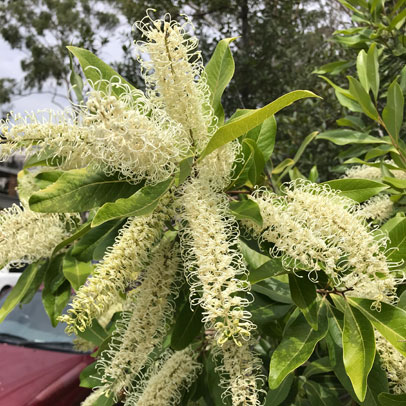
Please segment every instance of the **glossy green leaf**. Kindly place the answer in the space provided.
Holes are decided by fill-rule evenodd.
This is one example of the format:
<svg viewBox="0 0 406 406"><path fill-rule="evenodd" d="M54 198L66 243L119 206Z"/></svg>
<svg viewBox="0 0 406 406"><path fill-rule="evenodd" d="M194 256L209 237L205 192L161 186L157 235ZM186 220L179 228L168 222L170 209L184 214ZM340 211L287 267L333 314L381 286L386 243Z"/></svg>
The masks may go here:
<svg viewBox="0 0 406 406"><path fill-rule="evenodd" d="M248 307L248 311L252 314L252 320L259 328L263 327L267 332L267 327L269 323L275 320L280 320L292 309L292 305L288 304L279 304L274 302L269 298L261 294L254 292L252 292L254 300Z"/></svg>
<svg viewBox="0 0 406 406"><path fill-rule="evenodd" d="M382 178L382 181L397 189L403 190L406 189L406 179L400 179L393 177L386 176Z"/></svg>
<svg viewBox="0 0 406 406"><path fill-rule="evenodd" d="M116 201L117 202L104 204L97 212L92 222L92 227L95 227L107 221L124 217L148 215L153 212L162 197L163 197L173 184L175 178L171 177L164 181L154 185L149 185L145 186L128 198L121 198Z"/></svg>
<svg viewBox="0 0 406 406"><path fill-rule="evenodd" d="M385 144L389 143L386 140L363 133L347 129L340 129L336 130L329 130L321 133L317 135L317 139L322 139L330 141L337 145L367 144Z"/></svg>
<svg viewBox="0 0 406 406"><path fill-rule="evenodd" d="M379 72L378 51L376 47L376 43L373 42L370 47L367 54L367 61L366 72L369 86L371 89L376 101L378 99L378 95L380 82Z"/></svg>
<svg viewBox="0 0 406 406"><path fill-rule="evenodd" d="M404 9L394 17L390 23L389 27L390 29L394 29L395 28L399 30L405 22L406 20L406 9Z"/></svg>
<svg viewBox="0 0 406 406"><path fill-rule="evenodd" d="M89 365L88 365L81 371L80 376L80 387L91 388L95 387L100 385L100 378L98 377L97 366L97 362L94 362Z"/></svg>
<svg viewBox="0 0 406 406"><path fill-rule="evenodd" d="M73 247L71 251L71 255L75 257L80 261L84 262L88 262L92 260L94 251L99 244L104 240L111 231L116 229L123 221L117 220L112 220L101 225L97 227L90 229Z"/></svg>
<svg viewBox="0 0 406 406"><path fill-rule="evenodd" d="M79 103L83 101L83 81L81 76L78 73L77 74L73 65L72 55L73 54L69 53L70 75L70 83L77 99Z"/></svg>
<svg viewBox="0 0 406 406"><path fill-rule="evenodd" d="M284 95L267 105L259 109L250 112L239 117L232 121L227 123L218 129L209 142L199 158L200 161L206 156L222 146L246 133L250 130L258 126L268 118L272 116L282 109L301 99L311 97L319 97L312 92L304 90L297 90Z"/></svg>
<svg viewBox="0 0 406 406"><path fill-rule="evenodd" d="M309 173L308 179L312 182L316 183L318 181L319 177L319 173L316 165L314 165L311 169Z"/></svg>
<svg viewBox="0 0 406 406"><path fill-rule="evenodd" d="M388 186L382 183L366 179L360 179L347 178L343 179L339 179L330 181L323 183L324 184L329 185L332 189L340 191L340 194L344 196L352 199L358 202L362 202L367 200L373 196L377 195L382 191L389 188Z"/></svg>
<svg viewBox="0 0 406 406"><path fill-rule="evenodd" d="M289 274L289 285L292 299L302 312L308 322L314 330L318 330L318 321L319 303L317 299L316 287L314 282L310 281L308 277L308 272L300 272L302 273Z"/></svg>
<svg viewBox="0 0 406 406"><path fill-rule="evenodd" d="M358 54L357 58L357 62L356 64L358 77L361 84L367 93L369 92L370 88L369 82L367 74L367 64L368 66L367 58L367 54L365 50L361 50Z"/></svg>
<svg viewBox="0 0 406 406"><path fill-rule="evenodd" d="M121 228L123 227L127 220L126 219L121 221L119 221L118 225L114 228L101 239L99 243L95 248L93 252L93 260L97 261L101 261L103 258L106 252L107 248L113 246L115 242L117 236Z"/></svg>
<svg viewBox="0 0 406 406"><path fill-rule="evenodd" d="M340 400L337 396L332 390L325 386L311 380L306 380L304 387L307 393L307 395L310 401L312 406L343 406Z"/></svg>
<svg viewBox="0 0 406 406"><path fill-rule="evenodd" d="M52 292L51 289L45 286L42 292L42 299L44 307L50 319L54 328L58 323L57 317L60 316L63 310L66 306L70 298L71 291L71 287L69 281L65 280L56 290L57 291Z"/></svg>
<svg viewBox="0 0 406 406"><path fill-rule="evenodd" d="M94 173L86 168L76 169L65 172L57 181L46 188L32 195L29 201L30 207L33 211L44 212L57 212L61 213L70 212L83 212L102 205L107 202L111 202L120 197L127 197L132 195L135 191L139 189L140 185L132 185L125 181L116 177L108 176L101 172Z"/></svg>
<svg viewBox="0 0 406 406"><path fill-rule="evenodd" d="M283 402L284 402L288 395L292 386L292 385L294 378L293 374L289 374L283 381L278 388L277 388L273 390L269 390L265 401L265 405L263 406L278 406Z"/></svg>
<svg viewBox="0 0 406 406"><path fill-rule="evenodd" d="M362 312L364 316L368 318L376 329L403 355L406 356L406 311L397 307L385 303L381 303L381 310L377 311L372 308L374 301L368 299L354 298L352 297L347 299L350 304Z"/></svg>
<svg viewBox="0 0 406 406"><path fill-rule="evenodd" d="M375 354L375 340L373 327L367 318L358 310L352 307L344 300L345 306L343 336L343 358L345 369L352 383L355 393L360 401L364 401L367 390L367 381L368 375L373 365Z"/></svg>
<svg viewBox="0 0 406 406"><path fill-rule="evenodd" d="M46 272L48 268L48 260L42 263L38 263L39 268L34 278L30 284L26 292L20 301L21 304L27 304L31 301L43 282Z"/></svg>
<svg viewBox="0 0 406 406"><path fill-rule="evenodd" d="M255 142L252 140L246 139L245 138L243 142L251 141L253 145L252 146L254 152L253 161L249 168L248 173L248 178L252 185L255 185L261 182L262 174L265 166L265 162L264 157L262 153Z"/></svg>
<svg viewBox="0 0 406 406"><path fill-rule="evenodd" d="M269 278L273 276L276 276L288 273L288 272L283 266L281 258L272 258L265 262L264 264L253 270L250 270L248 277L248 281L249 281L251 285L255 284L261 281Z"/></svg>
<svg viewBox="0 0 406 406"><path fill-rule="evenodd" d="M291 297L289 288L289 284L282 281L274 277L270 277L265 280L263 280L252 285L252 291L257 292L263 294L267 296L274 301L283 303L292 304L293 302Z"/></svg>
<svg viewBox="0 0 406 406"><path fill-rule="evenodd" d="M265 162L267 162L271 156L273 152L275 144L276 137L277 125L275 117L273 115L267 119L259 126L248 132L244 138L244 140L248 138L254 140L258 148L261 152L263 156Z"/></svg>
<svg viewBox="0 0 406 406"><path fill-rule="evenodd" d="M89 262L82 262L77 259L71 255L66 254L63 260L63 273L66 278L70 283L74 290L77 291L85 282L88 276L92 273L93 269L93 265Z"/></svg>
<svg viewBox="0 0 406 406"><path fill-rule="evenodd" d="M340 73L344 70L350 67L354 64L352 61L336 61L324 65L317 69L312 72L313 74L317 74L322 75L328 73L332 75L336 75Z"/></svg>
<svg viewBox="0 0 406 406"><path fill-rule="evenodd" d="M53 251L53 256L61 249L67 246L73 242L80 238L88 232L91 228L91 224L92 223L89 222L82 224L71 236L67 238L55 247Z"/></svg>
<svg viewBox="0 0 406 406"><path fill-rule="evenodd" d="M388 237L389 237L387 257L388 261L395 262L400 262L403 266L406 259L406 218L399 218L395 225L388 231Z"/></svg>
<svg viewBox="0 0 406 406"><path fill-rule="evenodd" d="M242 142L242 147L240 156L238 161L235 167L231 178L231 182L227 188L229 190L242 187L246 184L249 176L250 169L254 162L256 152L255 147L255 142L250 139L244 139Z"/></svg>
<svg viewBox="0 0 406 406"><path fill-rule="evenodd" d="M403 123L404 107L404 99L402 90L396 79L389 87L387 95L387 102L382 114L383 120L388 131L393 138L397 140Z"/></svg>
<svg viewBox="0 0 406 406"><path fill-rule="evenodd" d="M215 114L219 121L219 125L224 124L224 111L221 102L221 97L224 91L234 74L235 66L232 54L230 48L230 43L237 38L227 38L221 40L218 44L210 60L205 68L205 70L207 77L207 81L210 91L210 102L213 108Z"/></svg>
<svg viewBox="0 0 406 406"><path fill-rule="evenodd" d="M289 168L295 165L295 161L293 159L287 158L281 162L274 168L272 169L272 173L273 175L277 175L281 173L287 168Z"/></svg>
<svg viewBox="0 0 406 406"><path fill-rule="evenodd" d="M187 300L180 312L177 312L175 325L171 335L171 347L177 351L182 350L188 346L196 337L203 328L201 321L202 317L202 310L200 306L195 307L193 311L191 310L190 305Z"/></svg>
<svg viewBox="0 0 406 406"><path fill-rule="evenodd" d="M91 52L82 48L71 46L67 46L67 48L79 61L85 75L91 85L93 86L97 84L97 89L106 93L107 95L111 93L118 97L127 90L122 85L126 86L133 91L137 91L137 89L122 77L108 65L101 60ZM111 86L111 90L108 87L110 83L117 84L116 86Z"/></svg>
<svg viewBox="0 0 406 406"><path fill-rule="evenodd" d="M369 95L358 81L352 77L349 76L348 78L350 86L349 85L350 92L355 98L360 105L364 113L373 120L377 121L379 117L378 113L374 105L371 100Z"/></svg>
<svg viewBox="0 0 406 406"><path fill-rule="evenodd" d="M235 218L241 220L250 220L262 227L263 221L258 204L252 200L243 200L241 201L234 201L230 202L230 211Z"/></svg>
<svg viewBox="0 0 406 406"><path fill-rule="evenodd" d="M323 304L320 314L319 327L317 331L313 330L307 322L301 313L285 330L283 339L272 355L270 364L269 385L270 389L276 389L282 382L286 376L304 363L309 359L313 352L317 343L327 335L328 326L326 316L326 308Z"/></svg>
<svg viewBox="0 0 406 406"><path fill-rule="evenodd" d="M92 343L99 347L108 336L108 334L106 330L102 327L96 319L93 319L91 325L86 328L87 329L82 332L78 331L77 335L82 338Z"/></svg>
<svg viewBox="0 0 406 406"><path fill-rule="evenodd" d="M24 270L11 291L8 295L3 305L0 309L0 322L2 322L7 316L24 297L37 275L37 274L41 269L41 265L37 264L31 264Z"/></svg>
<svg viewBox="0 0 406 406"><path fill-rule="evenodd" d="M52 257L48 264L46 272L44 279L44 289L48 290L52 293L56 292L61 285L66 281L66 279L63 273L63 262L64 254L59 254L59 255Z"/></svg>
<svg viewBox="0 0 406 406"><path fill-rule="evenodd" d="M319 374L331 372L333 369L330 360L328 356L321 358L314 361L308 364L303 372L303 376L307 377L305 378L309 378L312 376Z"/></svg>
<svg viewBox="0 0 406 406"><path fill-rule="evenodd" d="M406 406L406 394L399 394L381 393L378 397L381 406Z"/></svg>
<svg viewBox="0 0 406 406"><path fill-rule="evenodd" d="M263 254L252 248L248 245L244 241L240 239L239 243L239 247L241 252L251 271L258 268L270 260L270 257Z"/></svg>
<svg viewBox="0 0 406 406"><path fill-rule="evenodd" d="M190 175L192 171L192 166L194 161L194 157L188 157L184 159L179 163L179 170L175 176L175 186L178 186L182 184Z"/></svg>

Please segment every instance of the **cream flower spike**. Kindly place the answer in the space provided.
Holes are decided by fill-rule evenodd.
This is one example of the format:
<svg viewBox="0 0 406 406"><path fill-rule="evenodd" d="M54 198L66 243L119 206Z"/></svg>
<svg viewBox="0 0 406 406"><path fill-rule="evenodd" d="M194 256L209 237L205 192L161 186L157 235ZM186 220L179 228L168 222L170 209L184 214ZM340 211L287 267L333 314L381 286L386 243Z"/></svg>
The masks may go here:
<svg viewBox="0 0 406 406"><path fill-rule="evenodd" d="M259 399L259 392L258 388L263 382L263 378L260 374L261 368L261 362L259 358L253 354L250 348L250 342L244 342L241 347L236 346L234 342L229 341L220 348L216 349L216 356L222 356L223 360L222 365L216 368L220 375L221 379L221 387L225 390L222 396L225 397L230 396L232 401L232 406L259 406L261 403Z"/></svg>
<svg viewBox="0 0 406 406"><path fill-rule="evenodd" d="M311 271L324 270L331 279L334 285L354 289L358 286L367 286L371 281L375 281L374 299L377 308L384 297L392 296L395 301L395 290L384 252L387 240L383 235L380 239L367 227L363 218L357 215L358 206L355 202L343 197L325 185L314 184L306 181L297 181L286 184L284 196L278 196L261 188L251 197L259 206L264 222L262 229L253 224L252 228L260 238L276 244L270 253L275 256L281 255L286 266L295 269L304 267Z"/></svg>
<svg viewBox="0 0 406 406"><path fill-rule="evenodd" d="M355 165L346 170L344 177L349 178L357 178L373 180L380 180L383 176L380 168L374 167L367 165ZM395 169L391 171L394 176L399 179L406 179L406 171L405 171ZM392 166L396 166L393 160L386 160L385 163ZM378 161L374 163L379 163L379 161Z"/></svg>
<svg viewBox="0 0 406 406"><path fill-rule="evenodd" d="M59 321L67 323L66 332L71 333L85 330L91 323L92 319L100 317L115 298L118 292L124 292L138 278L139 274L147 263L152 247L161 239L164 222L168 217L168 209L161 205L152 214L145 216L130 218L120 232L113 247L111 247L86 284L81 286L73 300L67 314L59 317Z"/></svg>
<svg viewBox="0 0 406 406"><path fill-rule="evenodd" d="M166 14L163 20L155 19L148 15L142 20L135 23L135 27L140 31L146 41L137 41L137 47L143 75L148 89L147 93L153 102L165 110L172 119L180 123L183 129L183 136L191 141L199 153L204 148L216 127L216 120L210 102L210 94L205 75L201 54L197 49L198 41L196 37L187 33L193 28L188 20L182 25L175 21L171 20L170 15ZM142 55L149 55L143 59Z"/></svg>
<svg viewBox="0 0 406 406"><path fill-rule="evenodd" d="M157 363L147 377L149 379L145 381L139 392L129 396L124 405L125 406L175 406L180 402L183 389L187 389L193 382L196 378L201 368L201 364L196 361L196 355L191 348L187 347L186 349L172 353L168 351L160 362Z"/></svg>
<svg viewBox="0 0 406 406"><path fill-rule="evenodd" d="M4 209L0 211L0 267L10 263L16 266L22 266L28 263L32 263L40 259L50 257L55 247L72 234L80 220L79 216L75 214L64 214L42 213L33 212L27 207L21 207L15 204L9 208Z"/></svg>
<svg viewBox="0 0 406 406"><path fill-rule="evenodd" d="M227 213L227 200L225 195L213 190L206 180L194 177L184 188L183 195L180 199L182 206L181 220L186 223L181 238L182 250L187 276L191 284L192 297L195 296L194 302L200 304L204 311L203 321L208 329L215 329L217 344L222 345L231 338L238 345L250 338L250 332L255 326L249 319L251 315L246 309L250 301L246 297L250 284L243 279L238 279L238 276L246 274L246 268L241 254L237 251L238 241L238 229L234 221Z"/></svg>
<svg viewBox="0 0 406 406"><path fill-rule="evenodd" d="M378 223L382 223L391 217L394 211L394 204L390 199L390 195L376 195L364 203L356 213L357 216L366 220L372 220Z"/></svg>
<svg viewBox="0 0 406 406"><path fill-rule="evenodd" d="M121 85L119 98L113 91L120 85L116 82L99 81L92 84L95 88L103 88L89 92L86 106L61 112L45 111L25 117L11 114L7 120L1 122L0 128L4 139L1 145L0 158L4 160L15 152L23 149L28 154L38 153L47 151L52 156L62 158L60 165L63 169L80 168L91 164L93 170L99 169L108 174L117 173L123 178L136 183L143 179L150 183L156 183L167 178L175 172L177 165L190 148L189 139L182 137L180 124L171 119L163 110L156 108L141 92L132 90L127 86Z"/></svg>
<svg viewBox="0 0 406 406"><path fill-rule="evenodd" d="M176 246L171 249L171 243L163 240L154 250L151 256L150 264L146 268L140 287L129 294L121 320L117 322L117 326L108 350L103 352L97 366L98 371L102 373L102 384L109 388L116 396L121 393L131 394L135 390L131 382L141 374L141 370L150 362L149 356L155 347L160 346L167 329L167 322L172 316L174 308L171 299L179 293L177 283L179 259L178 250Z"/></svg>

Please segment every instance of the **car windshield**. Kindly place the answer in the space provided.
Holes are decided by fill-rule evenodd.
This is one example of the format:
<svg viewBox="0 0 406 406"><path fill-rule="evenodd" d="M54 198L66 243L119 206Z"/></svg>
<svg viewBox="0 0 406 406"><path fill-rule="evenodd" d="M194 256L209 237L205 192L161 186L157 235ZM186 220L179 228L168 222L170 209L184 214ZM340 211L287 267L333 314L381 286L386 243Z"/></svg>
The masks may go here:
<svg viewBox="0 0 406 406"><path fill-rule="evenodd" d="M21 345L44 344L59 345L64 347L71 348L74 336L68 336L64 331L64 326L59 324L55 327L52 326L49 318L45 311L42 303L41 292L36 292L31 302L20 306L16 306L0 325L0 342L6 341ZM0 307L2 306L7 296L6 295L0 299Z"/></svg>

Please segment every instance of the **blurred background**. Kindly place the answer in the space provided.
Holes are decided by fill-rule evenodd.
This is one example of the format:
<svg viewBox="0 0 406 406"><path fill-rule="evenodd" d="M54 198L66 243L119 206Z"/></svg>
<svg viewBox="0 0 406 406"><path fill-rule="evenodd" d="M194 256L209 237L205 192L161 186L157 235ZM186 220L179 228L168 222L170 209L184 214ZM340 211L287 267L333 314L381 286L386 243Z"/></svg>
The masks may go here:
<svg viewBox="0 0 406 406"><path fill-rule="evenodd" d="M199 0L191 1L145 0L2 0L0 4L0 112L4 119L10 110L21 113L48 108L63 108L76 101L69 80L71 70L66 46L70 44L88 49L115 68L120 74L139 88L143 88L133 42L141 37L132 30L133 23L143 18L148 7L155 9L157 17L169 12L173 19L182 20L184 13L191 18L206 64L220 38L239 37L232 45L236 66L235 76L224 96L223 103L228 118L237 108L254 108L261 107L285 93L297 89L309 89L322 96L323 100L306 99L278 114L278 130L276 147L273 159L275 164L293 156L305 137L313 131L322 131L330 127L340 115L340 106L331 87L313 72L326 63L345 59L349 48L343 48L331 37L335 30L352 25L348 11L339 1L311 0ZM337 146L321 141L309 146L298 167L306 173L316 164L322 180L328 176L328 166L333 164ZM16 176L23 160L18 156L0 167L0 207L7 207L15 198ZM76 72L80 72L79 66L74 65Z"/></svg>

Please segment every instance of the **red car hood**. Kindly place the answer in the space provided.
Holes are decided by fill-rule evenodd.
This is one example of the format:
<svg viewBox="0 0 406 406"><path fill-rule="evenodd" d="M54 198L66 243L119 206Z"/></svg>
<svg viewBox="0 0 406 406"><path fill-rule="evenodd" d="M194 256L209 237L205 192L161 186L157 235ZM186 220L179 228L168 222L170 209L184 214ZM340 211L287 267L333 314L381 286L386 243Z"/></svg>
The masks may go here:
<svg viewBox="0 0 406 406"><path fill-rule="evenodd" d="M15 406L77 406L87 395L90 390L79 387L79 375L82 369L94 360L88 355L70 353L29 348L0 343L0 405Z"/></svg>

